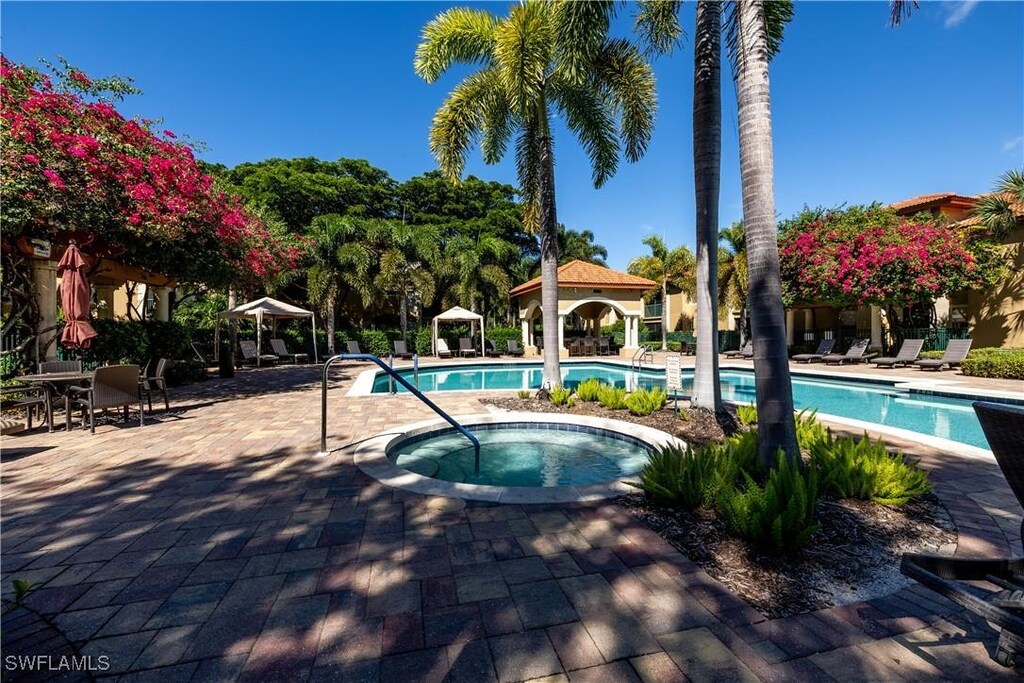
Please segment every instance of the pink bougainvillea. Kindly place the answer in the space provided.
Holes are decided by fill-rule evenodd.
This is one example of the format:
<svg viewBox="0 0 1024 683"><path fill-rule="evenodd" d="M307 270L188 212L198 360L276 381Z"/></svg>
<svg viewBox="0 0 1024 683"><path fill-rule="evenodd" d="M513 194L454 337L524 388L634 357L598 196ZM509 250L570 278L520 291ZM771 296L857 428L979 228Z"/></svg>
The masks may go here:
<svg viewBox="0 0 1024 683"><path fill-rule="evenodd" d="M297 240L268 234L259 218L245 209L240 200L217 189L211 176L203 172L191 149L170 131L155 133L149 122L124 118L110 102L96 98L103 84L72 68L58 75L59 87L46 75L0 56L0 139L4 171L0 185L5 228L13 238L22 235L58 239L65 233L89 233L97 242L119 252L122 261L186 279L222 283L263 278L295 265L299 255Z"/></svg>

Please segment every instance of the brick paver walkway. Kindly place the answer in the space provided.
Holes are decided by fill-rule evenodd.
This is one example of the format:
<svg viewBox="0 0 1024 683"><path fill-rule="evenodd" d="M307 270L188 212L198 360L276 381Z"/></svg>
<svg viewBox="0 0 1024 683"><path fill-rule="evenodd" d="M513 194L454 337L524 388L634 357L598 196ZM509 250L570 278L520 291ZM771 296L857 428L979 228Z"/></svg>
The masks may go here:
<svg viewBox="0 0 1024 683"><path fill-rule="evenodd" d="M32 654L106 656L110 669L94 674L129 681L431 681L934 680L992 680L1014 676L991 660L993 632L932 593L915 586L880 599L780 620L766 620L613 502L573 506L499 506L412 495L383 486L351 465L351 443L391 427L432 416L409 396L344 397L354 371L338 379L330 397L332 456L316 459L319 421L318 372L312 367L261 369L172 391L172 410L141 428L118 422L99 426L96 433L38 433L3 439L3 655ZM994 465L908 445L935 470L939 491L962 531L958 552L1006 552L1017 538L1021 512ZM483 410L474 394L437 395L442 406L456 414ZM35 582L24 607L11 609L11 580ZM33 678L5 669L4 680Z"/></svg>

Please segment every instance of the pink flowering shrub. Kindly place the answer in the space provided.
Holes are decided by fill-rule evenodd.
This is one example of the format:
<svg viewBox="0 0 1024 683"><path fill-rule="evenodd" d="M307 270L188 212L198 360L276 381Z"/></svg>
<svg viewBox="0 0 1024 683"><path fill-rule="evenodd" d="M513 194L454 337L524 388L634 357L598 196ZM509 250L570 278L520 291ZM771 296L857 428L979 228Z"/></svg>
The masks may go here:
<svg viewBox="0 0 1024 683"><path fill-rule="evenodd" d="M5 238L38 237L61 241L75 237L86 253L115 255L118 261L190 280L213 284L244 283L296 266L300 253L297 240L285 235L270 235L259 218L246 210L240 199L218 190L212 177L202 171L190 148L169 131L153 132L152 122L127 119L108 101L134 91L122 81L96 81L72 67L56 74L57 81L37 70L13 63L0 55L0 140L3 170L0 186Z"/></svg>
<svg viewBox="0 0 1024 683"><path fill-rule="evenodd" d="M786 304L825 302L840 306L856 304L901 305L941 297L960 290L983 288L995 282L1000 271L998 254L986 237L963 229L952 229L933 219L899 217L892 210L877 206L853 207L829 212L806 211L795 218L780 224L780 264Z"/></svg>

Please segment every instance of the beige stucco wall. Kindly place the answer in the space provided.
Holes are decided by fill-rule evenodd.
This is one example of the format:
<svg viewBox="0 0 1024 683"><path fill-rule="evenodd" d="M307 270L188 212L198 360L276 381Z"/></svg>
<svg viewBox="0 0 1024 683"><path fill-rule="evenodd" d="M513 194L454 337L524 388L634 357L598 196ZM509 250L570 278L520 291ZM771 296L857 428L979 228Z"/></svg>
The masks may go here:
<svg viewBox="0 0 1024 683"><path fill-rule="evenodd" d="M991 347L1024 348L1024 227L1019 227L1004 240L1007 251L1008 268L1004 278L995 286L983 292L976 291L967 293L967 312L974 348Z"/></svg>
<svg viewBox="0 0 1024 683"><path fill-rule="evenodd" d="M643 316L643 303L641 292L634 290L603 288L581 288L559 287L559 315L565 315L590 303L596 304L592 308L617 307L623 314ZM519 319L540 315L541 293L539 289L518 296Z"/></svg>

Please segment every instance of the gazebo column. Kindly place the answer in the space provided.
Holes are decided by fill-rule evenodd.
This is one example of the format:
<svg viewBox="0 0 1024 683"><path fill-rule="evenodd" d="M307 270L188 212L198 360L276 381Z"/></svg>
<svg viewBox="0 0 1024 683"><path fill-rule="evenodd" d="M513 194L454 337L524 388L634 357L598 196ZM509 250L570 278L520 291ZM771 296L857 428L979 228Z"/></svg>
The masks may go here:
<svg viewBox="0 0 1024 683"><path fill-rule="evenodd" d="M56 324L57 300L57 285L56 262L51 260L34 262L33 276L40 316L37 332L37 360L50 360L56 358L57 349L55 342L43 348L47 339L54 337L57 332L52 329Z"/></svg>
<svg viewBox="0 0 1024 683"><path fill-rule="evenodd" d="M521 322L521 330L522 348L525 349L530 346L532 346L532 341L529 337L529 330L530 322L526 318L522 318L520 322Z"/></svg>
<svg viewBox="0 0 1024 683"><path fill-rule="evenodd" d="M568 351L565 347L564 343L565 321L565 315L558 315L558 352L560 357L568 357Z"/></svg>
<svg viewBox="0 0 1024 683"><path fill-rule="evenodd" d="M875 305L870 305L870 321L871 343L872 347L882 347L882 332L881 309Z"/></svg>
<svg viewBox="0 0 1024 683"><path fill-rule="evenodd" d="M786 337L788 346L792 347L795 343L795 311L791 309L787 309L785 315Z"/></svg>

